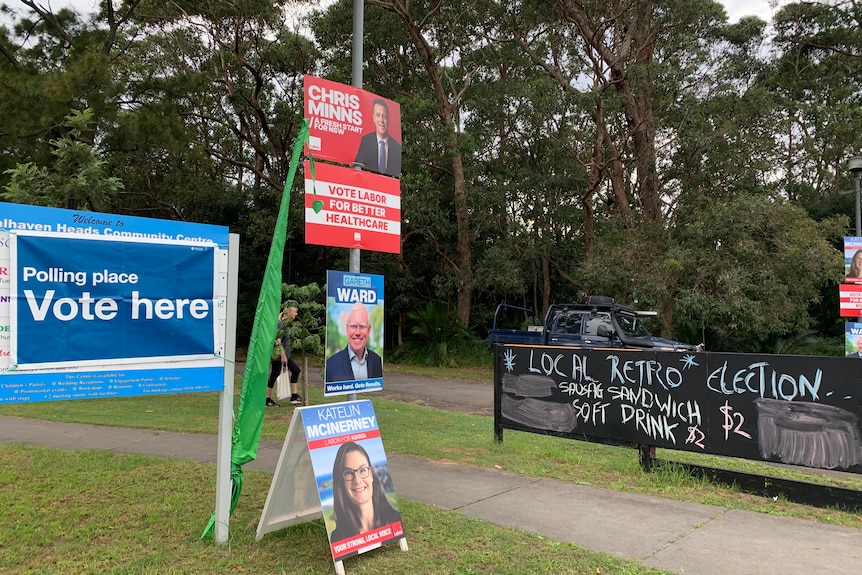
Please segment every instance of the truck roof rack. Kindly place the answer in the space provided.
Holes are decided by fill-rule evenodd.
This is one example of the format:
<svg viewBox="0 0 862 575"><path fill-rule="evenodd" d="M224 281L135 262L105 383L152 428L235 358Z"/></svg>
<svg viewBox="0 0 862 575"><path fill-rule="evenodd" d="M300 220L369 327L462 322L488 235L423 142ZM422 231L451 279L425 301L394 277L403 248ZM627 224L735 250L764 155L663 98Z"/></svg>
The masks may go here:
<svg viewBox="0 0 862 575"><path fill-rule="evenodd" d="M592 295L594 296L585 296L582 300L581 304L592 305L612 305L615 303L614 298L605 296Z"/></svg>

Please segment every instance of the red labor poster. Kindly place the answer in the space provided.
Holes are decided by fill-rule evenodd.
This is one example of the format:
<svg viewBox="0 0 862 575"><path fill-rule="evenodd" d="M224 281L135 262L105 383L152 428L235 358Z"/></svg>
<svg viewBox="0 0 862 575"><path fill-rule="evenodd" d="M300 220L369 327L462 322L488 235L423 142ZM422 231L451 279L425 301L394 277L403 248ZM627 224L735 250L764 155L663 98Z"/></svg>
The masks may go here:
<svg viewBox="0 0 862 575"><path fill-rule="evenodd" d="M400 107L398 103L358 88L306 75L304 79L304 116L309 120L309 141L304 154L320 159L358 166L362 169L400 178L402 146Z"/></svg>
<svg viewBox="0 0 862 575"><path fill-rule="evenodd" d="M843 283L839 285L839 293L840 317L862 317L862 284Z"/></svg>
<svg viewBox="0 0 862 575"><path fill-rule="evenodd" d="M401 216L399 180L362 171L323 163L315 163L315 177L312 181L309 162L305 161L305 242L311 244L395 253L400 253L400 234Z"/></svg>

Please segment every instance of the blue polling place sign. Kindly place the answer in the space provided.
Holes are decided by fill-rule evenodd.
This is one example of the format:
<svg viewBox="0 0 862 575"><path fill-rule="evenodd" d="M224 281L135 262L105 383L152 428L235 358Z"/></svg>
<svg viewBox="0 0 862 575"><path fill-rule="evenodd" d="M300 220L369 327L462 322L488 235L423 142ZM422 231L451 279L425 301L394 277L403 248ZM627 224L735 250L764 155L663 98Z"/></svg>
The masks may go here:
<svg viewBox="0 0 862 575"><path fill-rule="evenodd" d="M0 203L0 404L214 391L223 390L226 373L225 356L230 308L227 295L229 274L228 229L222 226L17 204Z"/></svg>
<svg viewBox="0 0 862 575"><path fill-rule="evenodd" d="M72 237L16 234L15 284L13 313L18 332L13 361L20 366L99 360L202 356L212 355L214 351L214 245L118 241L107 239L87 239Z"/></svg>

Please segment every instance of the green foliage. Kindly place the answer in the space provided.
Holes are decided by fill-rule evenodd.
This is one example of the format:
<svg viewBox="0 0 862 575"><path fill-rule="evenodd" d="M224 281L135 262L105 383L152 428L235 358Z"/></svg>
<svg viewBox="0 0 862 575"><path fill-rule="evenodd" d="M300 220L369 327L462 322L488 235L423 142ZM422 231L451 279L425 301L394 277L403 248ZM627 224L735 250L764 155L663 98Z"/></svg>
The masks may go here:
<svg viewBox="0 0 862 575"><path fill-rule="evenodd" d="M822 286L839 281L843 268L843 256L828 240L841 235L841 219L833 219L817 222L810 219L804 211L788 202L757 196L741 196L730 201L701 203L700 209L692 213L690 223L679 230L680 256L685 262L686 274L678 280L679 292L676 301L677 320L685 317L697 324L704 324L713 341L707 341L707 349L747 352L772 352L772 342L779 337L792 339L806 332L810 325L809 307L821 298Z"/></svg>
<svg viewBox="0 0 862 575"><path fill-rule="evenodd" d="M857 351L854 349L845 350L835 338L828 338L820 337L815 330L809 329L785 338L780 338L776 343L772 353L781 354L823 356L842 356Z"/></svg>
<svg viewBox="0 0 862 575"><path fill-rule="evenodd" d="M303 286L298 286L294 284L282 284L282 299L281 310L292 306L297 308L297 316L292 322L288 322L285 327L291 340L291 350L322 357L324 352L325 330L325 306L323 302L325 294L325 289L314 283Z"/></svg>
<svg viewBox="0 0 862 575"><path fill-rule="evenodd" d="M741 194L735 197L723 199L705 197L696 202L696 209L688 209L672 233L642 224L635 232L609 221L600 228L592 261L577 272L588 293L611 295L628 304L662 311L664 323L663 336L680 337L668 327L672 325L692 343L700 343L701 331L706 331L708 349L715 351L773 352L777 338L793 339L810 327L809 307L820 299L823 282L840 280L842 257L827 239L841 235L841 221L832 219L816 223L801 209L788 202L754 194Z"/></svg>
<svg viewBox="0 0 862 575"><path fill-rule="evenodd" d="M487 360L488 354L482 341L478 340L460 325L455 314L444 305L433 302L427 302L423 309L408 312L407 316L410 321L410 332L412 336L393 356L393 360L410 362L428 366L449 367L475 365Z"/></svg>
<svg viewBox="0 0 862 575"><path fill-rule="evenodd" d="M60 138L51 140L53 163L49 166L38 166L32 162L22 163L4 173L11 179L0 194L0 198L12 202L57 207L107 211L113 194L125 187L119 178L108 175L107 163L92 145L79 139L93 124L93 110L88 109L83 111L73 110L66 118L63 127L64 135Z"/></svg>

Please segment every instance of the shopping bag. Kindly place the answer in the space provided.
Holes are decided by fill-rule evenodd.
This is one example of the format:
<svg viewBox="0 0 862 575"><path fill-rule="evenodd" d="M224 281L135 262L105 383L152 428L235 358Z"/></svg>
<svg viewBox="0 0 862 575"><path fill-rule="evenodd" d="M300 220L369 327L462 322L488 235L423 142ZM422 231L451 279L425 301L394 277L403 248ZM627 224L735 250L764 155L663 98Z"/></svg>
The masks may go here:
<svg viewBox="0 0 862 575"><path fill-rule="evenodd" d="M276 380L276 395L277 399L281 400L289 398L291 396L290 383L289 379L290 377L289 371L283 370Z"/></svg>

